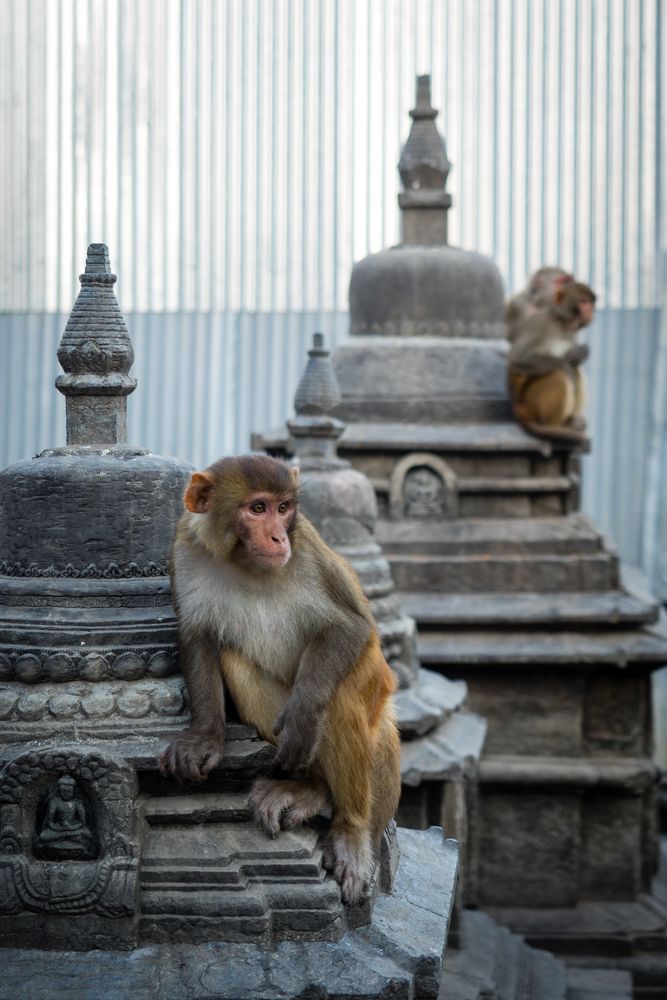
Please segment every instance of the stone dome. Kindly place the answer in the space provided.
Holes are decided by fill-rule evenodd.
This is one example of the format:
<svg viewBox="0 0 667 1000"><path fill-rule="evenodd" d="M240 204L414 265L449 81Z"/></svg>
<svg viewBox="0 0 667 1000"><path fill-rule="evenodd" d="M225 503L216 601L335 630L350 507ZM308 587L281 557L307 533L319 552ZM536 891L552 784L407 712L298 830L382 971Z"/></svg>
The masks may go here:
<svg viewBox="0 0 667 1000"><path fill-rule="evenodd" d="M496 338L504 337L503 311L504 297L502 280L498 269L490 259L477 253L448 246L429 246L401 245L369 256L355 265L352 272L349 290L351 333L358 335L378 334L386 336L426 336Z"/></svg>
<svg viewBox="0 0 667 1000"><path fill-rule="evenodd" d="M444 141L436 128L435 119L438 113L431 105L429 76L417 77L417 101L410 114L413 120L410 134L401 155L399 169L404 188L398 199L401 212L402 241L400 245L369 256L355 265L352 272L349 291L351 333L358 335L415 336L495 339L504 337L504 294L501 276L492 260L480 254L447 245L447 214L452 200L445 188L450 167Z"/></svg>

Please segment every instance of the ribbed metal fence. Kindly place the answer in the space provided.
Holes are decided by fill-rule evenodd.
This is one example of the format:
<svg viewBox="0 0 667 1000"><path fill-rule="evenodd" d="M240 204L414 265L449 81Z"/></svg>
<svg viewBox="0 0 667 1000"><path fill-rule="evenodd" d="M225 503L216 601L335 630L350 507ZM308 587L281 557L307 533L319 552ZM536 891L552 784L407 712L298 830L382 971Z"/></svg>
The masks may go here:
<svg viewBox="0 0 667 1000"><path fill-rule="evenodd" d="M594 451L585 468L584 503L632 562L643 564L667 597L667 444L667 334L661 278L667 243L662 207L666 182L660 137L665 134L663 62L667 46L664 0L0 0L0 369L0 465L63 439L62 402L52 388L55 345L75 296L88 242L107 241L119 277L118 294L136 344L139 389L130 402L131 437L155 450L177 453L200 464L220 453L247 447L249 431L277 424L287 415L311 330L323 328L333 342L345 336L347 283L353 261L398 239L396 160L408 130L416 72L428 72L452 162L450 240L493 256L512 291L542 262L559 262L593 284L601 297L590 370Z"/></svg>

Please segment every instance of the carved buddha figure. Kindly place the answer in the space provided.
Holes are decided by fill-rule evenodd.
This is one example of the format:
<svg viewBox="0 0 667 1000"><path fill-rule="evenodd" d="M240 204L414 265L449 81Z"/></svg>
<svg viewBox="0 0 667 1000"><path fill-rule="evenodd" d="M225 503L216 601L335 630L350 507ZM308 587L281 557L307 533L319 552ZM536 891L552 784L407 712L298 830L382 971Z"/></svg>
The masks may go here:
<svg viewBox="0 0 667 1000"><path fill-rule="evenodd" d="M443 483L439 476L433 471L426 467L419 467L410 471L406 477L405 484L405 511L407 516L420 517L438 516L442 514L443 504Z"/></svg>
<svg viewBox="0 0 667 1000"><path fill-rule="evenodd" d="M75 778L64 774L50 791L47 808L38 841L45 854L51 857L86 858L94 856L94 839L87 824L84 804L78 795Z"/></svg>

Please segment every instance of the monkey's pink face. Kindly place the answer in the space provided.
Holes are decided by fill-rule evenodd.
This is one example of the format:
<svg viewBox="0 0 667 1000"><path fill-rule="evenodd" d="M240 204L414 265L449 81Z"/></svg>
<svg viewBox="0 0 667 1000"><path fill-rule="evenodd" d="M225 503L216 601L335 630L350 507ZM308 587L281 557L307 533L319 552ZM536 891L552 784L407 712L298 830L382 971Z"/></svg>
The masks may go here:
<svg viewBox="0 0 667 1000"><path fill-rule="evenodd" d="M583 299L579 305L579 314L581 322L581 327L589 325L593 320L595 308L595 304L588 299Z"/></svg>
<svg viewBox="0 0 667 1000"><path fill-rule="evenodd" d="M262 493L251 497L240 506L236 534L243 547L246 559L251 566L260 569L279 569L286 565L291 556L291 547L289 535L296 513L296 504L293 498Z"/></svg>

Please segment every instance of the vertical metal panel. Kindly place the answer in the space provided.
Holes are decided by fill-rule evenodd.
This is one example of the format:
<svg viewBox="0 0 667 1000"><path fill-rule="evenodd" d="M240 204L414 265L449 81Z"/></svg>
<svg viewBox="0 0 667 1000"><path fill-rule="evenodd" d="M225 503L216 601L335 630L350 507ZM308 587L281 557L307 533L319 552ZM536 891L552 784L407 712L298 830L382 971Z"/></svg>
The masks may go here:
<svg viewBox="0 0 667 1000"><path fill-rule="evenodd" d="M48 386L55 372L54 347L76 293L88 241L107 241L120 278L117 290L135 338L140 389L129 405L135 439L198 461L247 446L248 431L285 419L312 329L322 326L334 340L344 336L348 274L355 259L398 241L397 163L414 97L414 74L429 71L451 161L450 242L493 255L512 291L541 263L557 261L591 282L601 297L590 368L593 451L585 467L584 505L616 538L624 556L649 568L656 583L666 574L667 483L665 443L667 353L660 269L667 238L659 229L665 177L662 153L665 29L663 0L0 0L0 135L4 150L0 196L0 464L57 441L63 403Z"/></svg>

